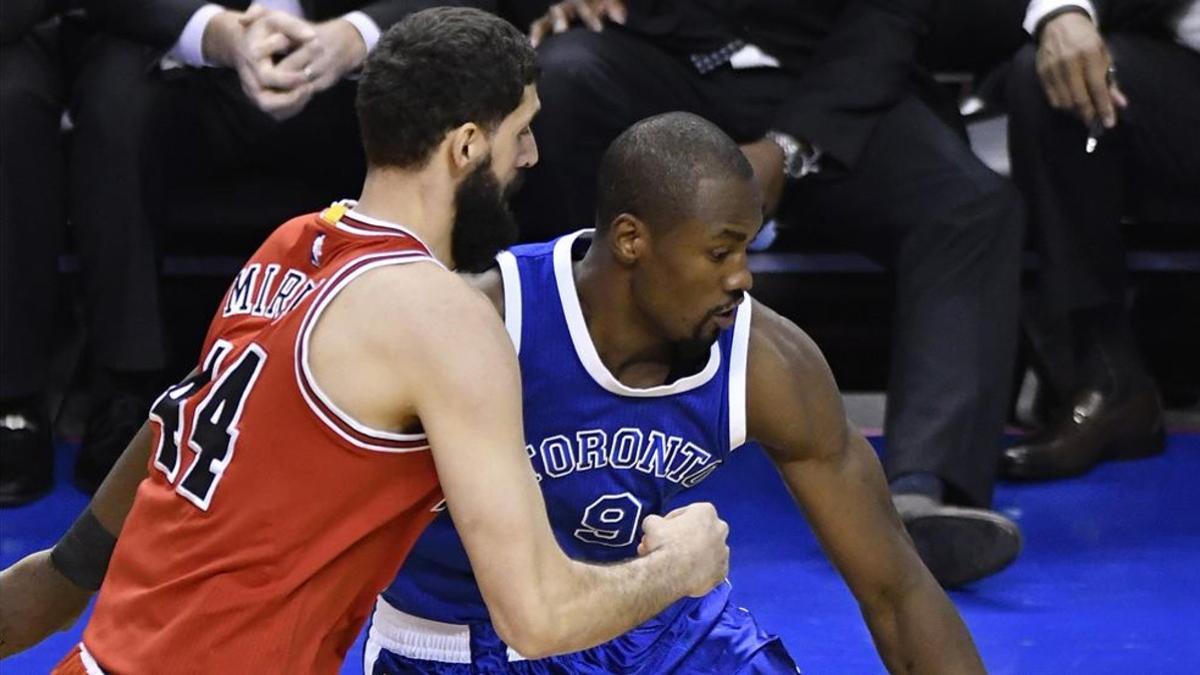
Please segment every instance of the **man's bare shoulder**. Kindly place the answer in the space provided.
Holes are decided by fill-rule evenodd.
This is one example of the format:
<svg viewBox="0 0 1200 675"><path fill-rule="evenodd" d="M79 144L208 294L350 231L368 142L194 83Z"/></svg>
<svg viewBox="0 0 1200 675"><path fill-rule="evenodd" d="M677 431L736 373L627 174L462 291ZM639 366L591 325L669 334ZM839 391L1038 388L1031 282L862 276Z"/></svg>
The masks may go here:
<svg viewBox="0 0 1200 675"><path fill-rule="evenodd" d="M793 322L761 303L755 301L748 348L747 379L747 421L749 434L764 444L776 460L789 460L816 456L840 448L845 429L845 418L835 381L822 353L810 336Z"/></svg>
<svg viewBox="0 0 1200 675"><path fill-rule="evenodd" d="M807 376L823 374L827 368L824 357L814 340L799 326L761 302L754 301L748 349L751 363L758 362L764 374L769 373L778 368L782 368L803 379Z"/></svg>
<svg viewBox="0 0 1200 675"><path fill-rule="evenodd" d="M419 262L378 268L365 273L349 285L343 292L348 298L363 305L359 308L374 320L387 322L397 319L420 318L420 323L435 324L441 321L454 322L457 316L468 320L483 311L495 321L495 313L490 309L488 298L466 278L435 264Z"/></svg>
<svg viewBox="0 0 1200 675"><path fill-rule="evenodd" d="M498 267L494 267L484 272L476 274L461 274L471 286L482 293L492 302L500 316L504 317L504 285L502 275Z"/></svg>
<svg viewBox="0 0 1200 675"><path fill-rule="evenodd" d="M379 349L390 353L405 352L410 356L496 335L504 337L503 326L490 300L462 276L433 263L415 262L376 268L364 273L345 287L333 301L326 316L337 323L336 331L368 349Z"/></svg>

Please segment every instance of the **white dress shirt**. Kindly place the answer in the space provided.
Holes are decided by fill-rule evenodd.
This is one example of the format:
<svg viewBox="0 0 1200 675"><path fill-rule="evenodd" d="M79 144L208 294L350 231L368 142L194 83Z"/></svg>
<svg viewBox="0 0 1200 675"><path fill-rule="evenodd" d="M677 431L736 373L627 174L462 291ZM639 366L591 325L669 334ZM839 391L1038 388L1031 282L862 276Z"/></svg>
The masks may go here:
<svg viewBox="0 0 1200 675"><path fill-rule="evenodd" d="M1169 22L1178 43L1200 52L1200 0L1192 0L1185 4L1181 11ZM1034 35L1042 19L1050 13L1064 6L1073 6L1081 8L1089 15L1093 22L1097 22L1096 10L1089 0L1031 0L1028 6L1023 26L1029 34Z"/></svg>

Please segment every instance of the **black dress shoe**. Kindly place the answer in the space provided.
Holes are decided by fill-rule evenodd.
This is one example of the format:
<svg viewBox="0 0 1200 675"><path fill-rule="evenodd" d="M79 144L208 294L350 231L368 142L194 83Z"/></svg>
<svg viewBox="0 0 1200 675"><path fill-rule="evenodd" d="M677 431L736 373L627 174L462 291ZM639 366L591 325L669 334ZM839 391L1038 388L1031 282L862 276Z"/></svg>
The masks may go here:
<svg viewBox="0 0 1200 675"><path fill-rule="evenodd" d="M108 398L93 402L88 418L84 436L74 468L74 483L81 490L89 495L94 494L136 433L146 421L151 401L149 397L139 392L120 392Z"/></svg>
<svg viewBox="0 0 1200 675"><path fill-rule="evenodd" d="M985 509L945 505L925 495L913 494L893 495L893 502L922 560L938 582L945 588L958 587L994 574L1005 568L1015 560L1023 546L1019 527L1012 521L998 513Z"/></svg>
<svg viewBox="0 0 1200 675"><path fill-rule="evenodd" d="M31 409L16 409L0 412L0 507L18 506L34 501L50 490L52 485L54 455L49 424L45 414Z"/></svg>
<svg viewBox="0 0 1200 675"><path fill-rule="evenodd" d="M1002 454L1000 472L1003 477L1013 480L1042 480L1068 477L1083 474L1103 460L1140 458L1160 454L1166 448L1161 403L1154 386L1148 383L1118 395L1106 394L1098 390L1088 390L1081 393L1072 409L1050 432L1033 437L1007 449Z"/></svg>

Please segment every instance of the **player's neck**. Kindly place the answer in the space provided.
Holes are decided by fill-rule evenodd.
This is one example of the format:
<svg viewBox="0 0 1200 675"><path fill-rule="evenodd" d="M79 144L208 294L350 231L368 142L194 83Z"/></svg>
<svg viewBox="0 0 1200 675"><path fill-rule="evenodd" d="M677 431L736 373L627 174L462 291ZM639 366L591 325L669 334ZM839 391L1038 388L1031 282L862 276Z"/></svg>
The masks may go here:
<svg viewBox="0 0 1200 675"><path fill-rule="evenodd" d="M601 360L609 371L626 386L643 388L664 384L669 374L673 358L673 345L661 337L637 312L629 294L613 290L629 288L627 284L615 278L620 272L598 256L588 255L573 266L575 285L589 335Z"/></svg>
<svg viewBox="0 0 1200 675"><path fill-rule="evenodd" d="M400 225L416 234L430 248L436 259L451 267L451 232L453 220L454 188L445 180L427 170L409 171L399 169L373 167L368 170L355 210L368 216Z"/></svg>

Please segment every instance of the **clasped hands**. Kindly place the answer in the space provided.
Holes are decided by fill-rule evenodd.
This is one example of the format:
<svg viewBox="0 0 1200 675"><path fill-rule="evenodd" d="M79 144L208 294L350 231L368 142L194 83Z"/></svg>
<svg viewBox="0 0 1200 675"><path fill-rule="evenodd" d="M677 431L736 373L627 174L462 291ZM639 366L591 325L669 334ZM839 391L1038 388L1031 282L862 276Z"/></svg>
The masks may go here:
<svg viewBox="0 0 1200 675"><path fill-rule="evenodd" d="M214 16L206 28L203 40L204 56L211 64L234 69L238 74L242 90L255 106L277 120L287 119L302 111L314 95L331 87L349 73L359 68L365 59L367 48L357 28L343 17L316 24L289 14L253 4L244 12L226 10Z"/></svg>

